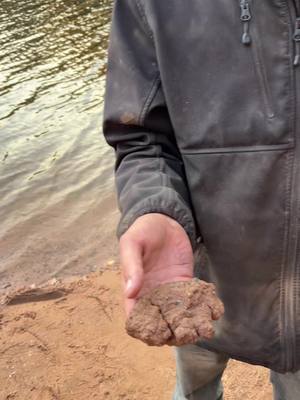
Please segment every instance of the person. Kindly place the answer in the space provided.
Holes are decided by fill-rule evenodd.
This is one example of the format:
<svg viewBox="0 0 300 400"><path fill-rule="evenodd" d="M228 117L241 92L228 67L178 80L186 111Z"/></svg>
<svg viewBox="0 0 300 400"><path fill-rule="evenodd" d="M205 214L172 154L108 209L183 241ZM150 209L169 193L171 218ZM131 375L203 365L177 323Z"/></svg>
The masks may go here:
<svg viewBox="0 0 300 400"><path fill-rule="evenodd" d="M215 324L215 338L177 348L177 379L174 400L223 399L221 377L229 358L270 368L275 400L295 400L300 398L300 288L299 242L300 192L300 68L299 64L300 40L300 1L210 0L115 0L109 45L103 128L106 140L116 150L115 178L121 217L117 230L124 281L125 305L129 314L139 294L165 282L191 279L194 274L216 285L217 292L225 306L225 315Z"/></svg>

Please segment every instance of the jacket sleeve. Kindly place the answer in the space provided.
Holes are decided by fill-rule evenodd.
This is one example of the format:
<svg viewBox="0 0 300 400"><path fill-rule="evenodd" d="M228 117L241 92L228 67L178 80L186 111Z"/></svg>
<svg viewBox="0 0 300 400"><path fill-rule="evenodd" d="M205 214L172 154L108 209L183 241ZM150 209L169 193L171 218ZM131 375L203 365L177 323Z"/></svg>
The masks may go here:
<svg viewBox="0 0 300 400"><path fill-rule="evenodd" d="M165 99L161 82L152 34L139 2L134 0L115 0L108 53L108 66L105 96L103 130L106 141L115 149L116 158L115 169L115 175L118 200L121 216L117 231L118 239L138 217L148 213L162 213L176 220L186 231L194 249L196 236L195 227L185 176L183 163L176 142Z"/></svg>

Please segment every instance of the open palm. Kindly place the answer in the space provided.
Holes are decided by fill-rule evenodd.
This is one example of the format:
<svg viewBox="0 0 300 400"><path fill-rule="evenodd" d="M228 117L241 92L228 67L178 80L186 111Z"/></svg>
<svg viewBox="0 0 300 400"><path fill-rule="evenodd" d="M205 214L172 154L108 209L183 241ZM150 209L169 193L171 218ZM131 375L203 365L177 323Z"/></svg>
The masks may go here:
<svg viewBox="0 0 300 400"><path fill-rule="evenodd" d="M182 226L173 219L162 214L154 213L146 214L138 218L120 239L120 254L123 276L126 313L129 314L137 298L146 291L167 282L189 280L193 277L193 253L189 238Z"/></svg>

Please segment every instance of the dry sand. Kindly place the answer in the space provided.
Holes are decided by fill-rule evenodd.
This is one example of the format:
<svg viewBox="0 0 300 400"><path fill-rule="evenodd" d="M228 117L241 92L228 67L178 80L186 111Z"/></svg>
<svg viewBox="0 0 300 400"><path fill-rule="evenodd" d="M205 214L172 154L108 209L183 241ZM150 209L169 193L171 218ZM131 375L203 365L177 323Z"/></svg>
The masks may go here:
<svg viewBox="0 0 300 400"><path fill-rule="evenodd" d="M131 338L125 333L119 279L119 274L116 270L92 274L62 286L69 292L57 290L58 283L54 283L51 288L43 291L34 290L27 296L12 297L10 301L14 304L4 306L0 312L0 400L82 400L88 399L107 400L170 400L175 380L175 374L172 350L168 347L158 348L151 348ZM268 381L268 370L232 361L226 371L224 379L225 389L225 400L271 400L271 388Z"/></svg>

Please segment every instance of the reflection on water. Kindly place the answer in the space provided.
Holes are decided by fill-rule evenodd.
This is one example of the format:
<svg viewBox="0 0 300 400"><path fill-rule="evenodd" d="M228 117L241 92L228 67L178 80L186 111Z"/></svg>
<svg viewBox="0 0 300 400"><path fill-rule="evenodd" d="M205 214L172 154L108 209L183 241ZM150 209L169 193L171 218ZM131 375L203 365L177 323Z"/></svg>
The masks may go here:
<svg viewBox="0 0 300 400"><path fill-rule="evenodd" d="M113 166L112 150L106 145L101 134L101 119L106 59L106 52L111 12L111 0L1 0L0 5L0 222L0 281L16 277L22 272L22 279L30 279L32 273L39 274L46 268L46 276L61 272L69 256L75 252L74 241L82 247L88 232L96 232L110 213L115 214L115 202L110 199L113 188L112 170ZM52 263L51 251L56 252L55 267ZM47 266L41 265L45 260L47 248L49 253Z"/></svg>

